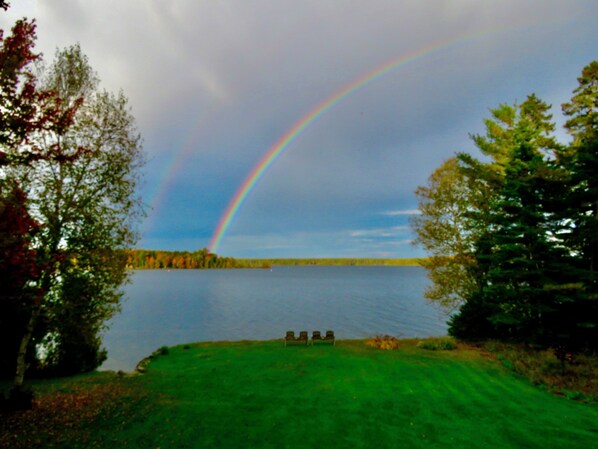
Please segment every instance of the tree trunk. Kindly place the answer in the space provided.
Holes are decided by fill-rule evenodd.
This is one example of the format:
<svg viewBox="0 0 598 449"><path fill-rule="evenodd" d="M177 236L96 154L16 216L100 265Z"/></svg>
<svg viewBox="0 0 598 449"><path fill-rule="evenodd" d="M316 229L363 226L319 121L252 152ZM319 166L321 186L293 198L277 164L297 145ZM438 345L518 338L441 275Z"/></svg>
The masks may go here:
<svg viewBox="0 0 598 449"><path fill-rule="evenodd" d="M24 381L25 373L27 368L26 363L27 348L33 333L41 309L38 305L32 312L19 346L16 363L16 370L13 384L13 388L18 390L22 388Z"/></svg>

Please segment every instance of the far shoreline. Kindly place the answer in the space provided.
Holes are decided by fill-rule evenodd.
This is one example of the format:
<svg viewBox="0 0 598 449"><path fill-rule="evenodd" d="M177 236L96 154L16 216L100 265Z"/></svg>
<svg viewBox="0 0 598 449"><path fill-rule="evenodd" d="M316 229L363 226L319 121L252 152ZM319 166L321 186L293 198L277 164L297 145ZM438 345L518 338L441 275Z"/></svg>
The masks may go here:
<svg viewBox="0 0 598 449"><path fill-rule="evenodd" d="M395 259L387 258L298 258L237 258L236 260L243 266L254 268L260 267L264 265L277 266L421 266L424 259L418 258L399 258Z"/></svg>
<svg viewBox="0 0 598 449"><path fill-rule="evenodd" d="M426 258L386 258L364 257L346 257L342 258L326 257L311 257L299 258L285 257L263 258L238 258L211 253L206 247L196 251L182 251L135 249L127 250L127 269L221 269L270 268L276 266L421 266L425 265Z"/></svg>

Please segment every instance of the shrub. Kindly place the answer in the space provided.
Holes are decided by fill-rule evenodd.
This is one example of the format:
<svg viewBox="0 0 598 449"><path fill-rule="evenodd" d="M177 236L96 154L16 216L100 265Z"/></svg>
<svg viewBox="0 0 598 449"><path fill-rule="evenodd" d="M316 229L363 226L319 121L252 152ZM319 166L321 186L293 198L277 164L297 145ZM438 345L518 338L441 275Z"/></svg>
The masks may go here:
<svg viewBox="0 0 598 449"><path fill-rule="evenodd" d="M598 378L598 358L594 355L577 353L573 359L568 353L563 358L566 363L559 359L555 353L560 353L552 349L540 349L521 344L508 343L495 341L489 341L484 344L483 348L494 355L499 362L508 369L529 379L532 384L541 386L550 392L563 395L571 399L595 402L598 397L598 383L594 380Z"/></svg>
<svg viewBox="0 0 598 449"><path fill-rule="evenodd" d="M562 392L567 398L571 400L580 401L585 399L585 395L581 392L577 391L573 391L563 390L563 392Z"/></svg>
<svg viewBox="0 0 598 449"><path fill-rule="evenodd" d="M398 349L399 345L399 340L395 337L387 335L383 336L377 336L368 340L367 340L366 344L369 346L384 350L393 350Z"/></svg>
<svg viewBox="0 0 598 449"><path fill-rule="evenodd" d="M417 347L422 349L431 350L453 350L457 348L457 345L454 339L449 337L444 338L433 338L422 340L418 342Z"/></svg>
<svg viewBox="0 0 598 449"><path fill-rule="evenodd" d="M170 352L168 347L167 346L163 346L161 347L152 354L155 355L168 355L169 353Z"/></svg>
<svg viewBox="0 0 598 449"><path fill-rule="evenodd" d="M497 357L497 358L504 367L510 370L515 370L511 361L499 354Z"/></svg>

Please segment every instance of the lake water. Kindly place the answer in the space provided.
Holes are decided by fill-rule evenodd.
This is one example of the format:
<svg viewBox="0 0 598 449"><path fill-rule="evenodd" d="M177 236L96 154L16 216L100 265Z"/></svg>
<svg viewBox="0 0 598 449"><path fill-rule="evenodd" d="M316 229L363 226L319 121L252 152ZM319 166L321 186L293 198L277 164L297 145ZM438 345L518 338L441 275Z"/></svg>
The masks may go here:
<svg viewBox="0 0 598 449"><path fill-rule="evenodd" d="M339 267L301 266L297 267L275 267L271 270L148 270L135 272L132 277L132 283L124 287L125 295L121 314L113 318L103 340L109 356L100 369L132 371L138 361L160 347L199 341L240 340L257 340L282 338L287 330L325 331L329 329L334 330L337 339L365 338L385 334L404 337L421 337L447 335L446 316L425 301L423 294L427 281L422 267Z"/></svg>

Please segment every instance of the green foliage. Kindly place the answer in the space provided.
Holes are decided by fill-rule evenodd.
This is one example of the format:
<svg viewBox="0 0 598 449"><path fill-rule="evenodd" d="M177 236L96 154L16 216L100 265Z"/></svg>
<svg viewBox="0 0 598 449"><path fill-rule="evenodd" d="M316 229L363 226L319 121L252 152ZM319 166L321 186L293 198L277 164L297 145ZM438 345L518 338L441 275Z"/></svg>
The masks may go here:
<svg viewBox="0 0 598 449"><path fill-rule="evenodd" d="M38 145L58 152L59 157L13 171L30 194L29 206L42 226L36 242L45 257L57 259L56 275L44 277L43 282L47 291L42 307L44 318L38 324L42 337L37 343L47 355L38 366L53 372L64 374L95 369L105 358L99 336L105 322L119 310L120 287L126 279L126 261L121 252L138 240L133 225L142 212L141 203L135 192L143 162L139 136L123 93L115 95L98 89L98 80L80 46L76 45L57 52L55 60L46 70L44 78L45 87L58 93L63 106L78 105L70 127L49 129L39 140ZM55 147L54 142L61 142L60 147Z"/></svg>
<svg viewBox="0 0 598 449"><path fill-rule="evenodd" d="M426 186L419 187L415 193L419 200L418 207L422 214L411 218L411 224L417 235L415 242L421 245L431 256L422 262L432 283L426 288L425 297L449 310L455 310L477 288L473 272L475 259L473 255L474 247L478 232L468 214L472 208L485 203L488 190L484 184L475 182L475 178L466 174L455 157L443 163L429 178Z"/></svg>
<svg viewBox="0 0 598 449"><path fill-rule="evenodd" d="M4 119L0 128L0 181L15 184L23 191L25 210L38 227L29 240L30 250L34 251L39 273L26 284L42 293L35 301L28 301L23 292L18 300L29 305L11 311L2 318L16 324L11 328L12 338L18 341L18 350L11 344L7 353L14 351L16 360L6 369L16 371L15 384L22 384L27 362L34 368L57 374L64 374L92 370L104 360L106 352L101 349L100 333L105 322L117 312L122 294L120 287L127 277L125 250L137 241L135 225L144 212L136 192L144 159L134 119L123 93L115 95L98 89L99 81L78 45L57 52L55 60L49 67L40 66L40 83L27 65L42 60L31 53L34 37L34 27L21 27L21 44L2 46L2 112L29 111L29 115L12 114L6 130ZM7 67L19 58L5 58L4 53L13 46L19 50L18 57L26 56L18 65Z"/></svg>
<svg viewBox="0 0 598 449"><path fill-rule="evenodd" d="M127 267L131 269L211 269L234 268L269 269L274 266L420 266L425 260L416 258L406 259L342 258L321 258L317 259L303 258L271 259L236 259L229 257L223 257L210 253L208 249L204 248L195 252L134 249L127 252Z"/></svg>
<svg viewBox="0 0 598 449"><path fill-rule="evenodd" d="M130 269L209 269L240 268L241 264L235 259L228 257L221 257L210 252L207 247L193 252L133 249L127 251L127 267Z"/></svg>
<svg viewBox="0 0 598 449"><path fill-rule="evenodd" d="M510 126L499 135L509 135L510 147L501 156L502 183L496 190L497 194L484 218L488 231L481 235L476 244L476 259L483 277L480 287L480 294L491 313L487 318L491 322L495 334L523 341L550 344L554 339L553 331L558 332L557 322L550 317L559 310L555 303L556 289L547 289L571 281L566 275L567 255L555 233L558 223L549 207L548 195L557 191L559 186L553 186L553 174L549 159L543 156L557 146L545 133L553 128L547 120L548 106L531 95L511 117ZM489 131L487 137L477 137L478 144L491 146L497 144Z"/></svg>
<svg viewBox="0 0 598 449"><path fill-rule="evenodd" d="M562 158L562 164L570 173L567 185L568 191L559 204L563 219L569 221L564 238L565 244L573 251L576 282L578 287L575 307L568 307L567 318L575 324L575 328L568 332L576 336L576 345L596 347L598 339L598 178L598 103L598 61L593 61L583 69L573 96L571 102L563 105L563 111L568 119L565 126L574 139L569 150Z"/></svg>
<svg viewBox="0 0 598 449"><path fill-rule="evenodd" d="M155 352L159 355L168 355L170 352L169 348L166 346L162 346Z"/></svg>
<svg viewBox="0 0 598 449"><path fill-rule="evenodd" d="M457 349L457 343L453 338L447 337L442 338L430 338L422 340L417 343L417 347L422 349L431 350L441 350L439 351L453 350Z"/></svg>
<svg viewBox="0 0 598 449"><path fill-rule="evenodd" d="M34 242L42 228L29 206L30 196L19 179L11 174L11 169L20 169L38 162L54 158L55 154L33 144L34 137L50 128L61 128L71 123L70 116L76 108L68 108L64 111L59 111L59 100L54 92L38 88L38 79L33 65L40 61L40 55L33 52L36 36L35 23L20 19L13 27L8 37L0 30L0 282L0 339L3 343L0 350L0 376L15 375L15 388L20 391L26 365L29 361L27 352L33 332L33 318L38 314L41 297L46 291L40 281L44 274L48 275L53 272L52 260L41 257L42 253Z"/></svg>
<svg viewBox="0 0 598 449"><path fill-rule="evenodd" d="M484 163L463 152L445 163L430 176L428 185L417 189L422 214L412 220L418 239L431 256L425 264L432 284L425 296L451 311L458 310L449 320L450 335L469 340L493 338L530 343L546 347L565 347L568 352L598 348L598 278L595 261L598 254L598 120L598 61L584 68L572 102L562 106L565 114L570 117L565 125L574 138L570 146L559 144L554 137L555 125L551 122L550 106L532 94L519 105L499 105L485 121L486 134L472 136L472 140L485 158Z"/></svg>

